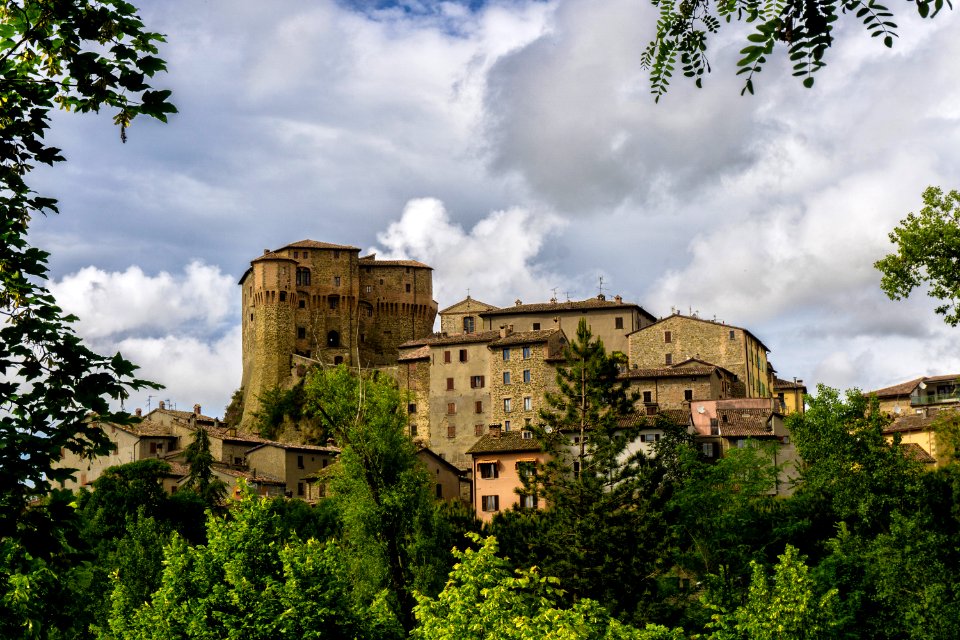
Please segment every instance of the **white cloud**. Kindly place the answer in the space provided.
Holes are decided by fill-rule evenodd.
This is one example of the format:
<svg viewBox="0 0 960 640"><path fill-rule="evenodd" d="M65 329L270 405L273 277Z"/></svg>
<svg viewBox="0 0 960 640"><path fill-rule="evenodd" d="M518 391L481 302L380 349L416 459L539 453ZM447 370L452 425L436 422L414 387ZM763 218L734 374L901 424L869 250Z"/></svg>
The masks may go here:
<svg viewBox="0 0 960 640"><path fill-rule="evenodd" d="M453 220L441 201L433 198L420 198L408 202L399 221L391 223L385 232L378 234L378 241L386 248L379 257L412 258L425 262L434 268L434 297L441 301L441 306L460 300L469 292L472 297L497 305L508 304L516 296L527 296L532 300L542 300L561 277L537 264L537 257L547 240L562 229L563 221L553 214L533 212L519 207L492 212L467 231Z"/></svg>
<svg viewBox="0 0 960 640"><path fill-rule="evenodd" d="M96 340L111 337L121 337L132 332L148 335L176 330L190 334L209 333L238 315L237 289L232 278L222 273L219 268L195 261L188 264L178 276L163 271L154 276L147 275L137 266L132 266L122 272L109 272L90 266L51 282L49 288L63 309L79 318L77 330L83 337Z"/></svg>

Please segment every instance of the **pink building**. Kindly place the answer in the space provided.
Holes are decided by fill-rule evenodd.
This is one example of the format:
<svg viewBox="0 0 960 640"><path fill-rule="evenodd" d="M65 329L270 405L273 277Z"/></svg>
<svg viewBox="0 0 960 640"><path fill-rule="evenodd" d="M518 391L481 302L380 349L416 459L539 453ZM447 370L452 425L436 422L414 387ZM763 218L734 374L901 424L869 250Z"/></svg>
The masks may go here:
<svg viewBox="0 0 960 640"><path fill-rule="evenodd" d="M536 497L522 494L524 476L535 472L538 464L542 464L546 458L540 443L533 436L531 432L523 430L501 432L501 426L497 424L489 426L489 432L466 452L471 455L474 486L473 504L476 516L484 522L490 522L495 513L520 505L522 509L539 507Z"/></svg>

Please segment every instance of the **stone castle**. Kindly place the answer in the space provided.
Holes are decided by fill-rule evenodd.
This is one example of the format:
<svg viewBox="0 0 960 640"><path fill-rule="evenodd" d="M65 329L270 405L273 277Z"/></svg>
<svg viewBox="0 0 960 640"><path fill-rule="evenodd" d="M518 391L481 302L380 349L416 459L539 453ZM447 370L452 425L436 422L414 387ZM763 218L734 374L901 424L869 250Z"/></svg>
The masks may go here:
<svg viewBox="0 0 960 640"><path fill-rule="evenodd" d="M249 425L259 407L259 398L267 389L290 386L294 364L347 364L352 366L373 367L396 364L401 343L431 335L438 308L432 292L432 268L422 263L408 260L377 260L375 255L361 256L357 247L302 240L263 254L253 260L239 281L242 292L243 423Z"/></svg>

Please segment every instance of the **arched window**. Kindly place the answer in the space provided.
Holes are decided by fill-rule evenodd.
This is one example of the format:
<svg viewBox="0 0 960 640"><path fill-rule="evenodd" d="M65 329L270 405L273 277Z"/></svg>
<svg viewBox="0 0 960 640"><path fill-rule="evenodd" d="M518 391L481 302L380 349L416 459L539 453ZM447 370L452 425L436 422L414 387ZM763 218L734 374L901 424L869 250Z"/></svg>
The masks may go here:
<svg viewBox="0 0 960 640"><path fill-rule="evenodd" d="M327 347L340 347L340 336L338 332L333 330L328 333L327 340Z"/></svg>
<svg viewBox="0 0 960 640"><path fill-rule="evenodd" d="M306 268L297 268L296 273L296 284L299 286L305 286L310 285L311 277L310 270Z"/></svg>

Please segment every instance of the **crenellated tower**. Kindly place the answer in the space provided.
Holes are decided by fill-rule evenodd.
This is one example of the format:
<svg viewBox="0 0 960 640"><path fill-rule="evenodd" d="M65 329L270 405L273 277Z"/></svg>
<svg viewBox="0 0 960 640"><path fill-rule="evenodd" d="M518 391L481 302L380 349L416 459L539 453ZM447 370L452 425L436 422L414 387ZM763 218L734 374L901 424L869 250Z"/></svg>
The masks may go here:
<svg viewBox="0 0 960 640"><path fill-rule="evenodd" d="M401 343L431 334L438 306L432 298L432 268L422 263L406 260L376 260L375 255L360 257L358 247L303 240L263 254L254 260L239 281L242 292L242 327L244 410L242 422L248 426L259 407L259 396L269 389L290 386L296 365L316 363L371 367L396 364Z"/></svg>

